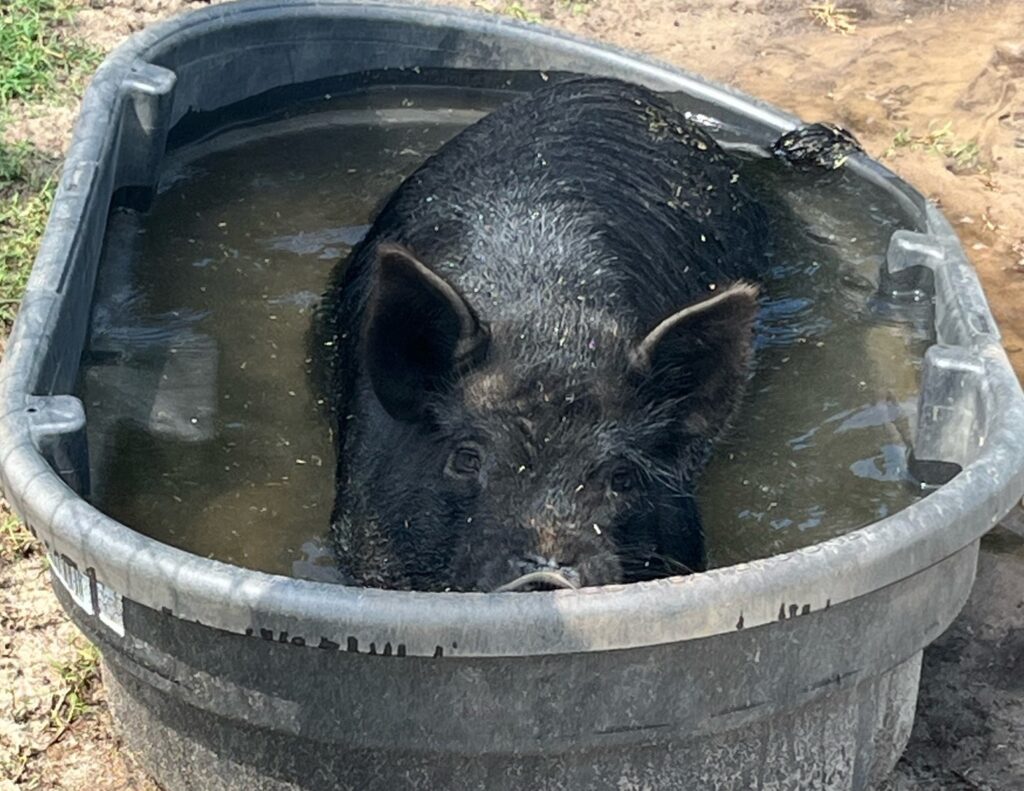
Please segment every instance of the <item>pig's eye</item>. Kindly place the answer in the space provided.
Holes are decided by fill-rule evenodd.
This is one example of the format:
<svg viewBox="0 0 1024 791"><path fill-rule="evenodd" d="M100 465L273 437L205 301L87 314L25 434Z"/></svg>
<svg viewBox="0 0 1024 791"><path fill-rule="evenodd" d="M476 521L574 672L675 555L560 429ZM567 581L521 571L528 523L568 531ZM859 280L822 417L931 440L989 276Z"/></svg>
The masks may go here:
<svg viewBox="0 0 1024 791"><path fill-rule="evenodd" d="M625 493L635 489L638 484L638 475L636 469L631 466L621 465L612 470L610 481L610 485L612 490L617 493Z"/></svg>
<svg viewBox="0 0 1024 791"><path fill-rule="evenodd" d="M473 478L479 475L482 467L482 450L475 445L467 444L459 447L450 455L446 465L446 473L454 477L463 478Z"/></svg>

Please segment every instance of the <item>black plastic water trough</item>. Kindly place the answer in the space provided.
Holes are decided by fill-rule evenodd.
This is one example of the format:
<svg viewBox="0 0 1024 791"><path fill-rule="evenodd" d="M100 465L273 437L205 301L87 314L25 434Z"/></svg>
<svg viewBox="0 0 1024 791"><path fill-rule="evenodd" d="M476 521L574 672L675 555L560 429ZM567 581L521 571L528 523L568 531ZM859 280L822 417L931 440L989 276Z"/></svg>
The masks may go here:
<svg viewBox="0 0 1024 791"><path fill-rule="evenodd" d="M84 409L74 393L108 213L119 195L145 195L157 181L169 131L189 112L218 110L274 89L372 69L553 70L616 76L674 93L687 109L715 118L723 142L765 145L799 121L763 104L664 66L534 27L434 8L299 1L229 4L187 15L136 35L105 60L87 93L50 220L0 376L0 455L4 493L51 554L57 595L80 627L102 650L114 706L127 742L167 789L479 788L586 789L805 788L866 789L890 770L905 745L913 718L922 651L957 615L973 582L979 539L1024 493L1024 397L1003 352L979 284L947 222L920 195L876 163L857 155L844 167L899 199L907 228L892 237L884 282L914 272L934 297L934 343L925 360L914 447L919 464L961 471L915 505L870 526L806 549L693 576L625 586L530 594L428 594L364 590L262 574L202 558L155 542L89 506Z"/></svg>

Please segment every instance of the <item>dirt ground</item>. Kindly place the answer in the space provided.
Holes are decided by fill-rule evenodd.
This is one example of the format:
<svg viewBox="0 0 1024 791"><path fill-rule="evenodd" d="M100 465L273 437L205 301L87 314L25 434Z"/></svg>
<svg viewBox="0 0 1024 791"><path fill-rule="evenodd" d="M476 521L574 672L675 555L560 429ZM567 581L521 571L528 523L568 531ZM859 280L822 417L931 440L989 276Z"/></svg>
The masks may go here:
<svg viewBox="0 0 1024 791"><path fill-rule="evenodd" d="M645 53L747 91L809 120L833 121L850 129L871 152L940 204L957 229L979 273L1003 333L1005 347L1018 373L1024 375L1024 98L1024 4L1016 0L848 0L816 20L804 0L526 0L512 3L457 0L453 4L534 20ZM1001 528L985 538L976 588L962 616L925 655L918 716L907 752L883 790L956 789L1000 791L1024 787L1024 537L1024 517L1018 512L1008 518L1018 533ZM75 633L49 592L44 560L31 545L8 548L0 563L0 789L155 789L128 757L121 754L106 709L101 680L91 677L81 686L91 710L62 730L50 721L55 697L66 694L67 682L53 663L75 657ZM173 13L208 3L173 0L81 0L74 26L95 47L107 49L135 30ZM9 108L6 137L28 139L49 153L61 153L77 110L67 102L59 106L34 104Z"/></svg>

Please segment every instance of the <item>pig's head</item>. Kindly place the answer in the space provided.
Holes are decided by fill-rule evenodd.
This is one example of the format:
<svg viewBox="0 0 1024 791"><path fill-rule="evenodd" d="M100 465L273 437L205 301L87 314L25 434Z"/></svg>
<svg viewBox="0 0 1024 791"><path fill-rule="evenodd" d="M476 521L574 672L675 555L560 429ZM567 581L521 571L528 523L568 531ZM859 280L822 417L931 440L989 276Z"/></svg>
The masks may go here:
<svg viewBox="0 0 1024 791"><path fill-rule="evenodd" d="M755 287L738 283L636 332L606 312L570 304L555 315L549 308L485 325L467 297L400 246L381 245L358 348L363 381L344 446L333 530L340 549L363 584L430 590L532 590L626 582L703 569L703 538L693 499L695 479L715 438L723 431L741 398L748 372L757 295Z"/></svg>

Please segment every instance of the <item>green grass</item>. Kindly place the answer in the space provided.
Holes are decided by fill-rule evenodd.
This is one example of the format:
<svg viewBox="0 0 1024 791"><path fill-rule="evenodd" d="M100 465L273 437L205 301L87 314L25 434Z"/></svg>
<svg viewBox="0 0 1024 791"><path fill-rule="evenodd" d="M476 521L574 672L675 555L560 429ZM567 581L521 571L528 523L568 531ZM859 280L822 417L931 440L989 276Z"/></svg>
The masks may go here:
<svg viewBox="0 0 1024 791"><path fill-rule="evenodd" d="M0 334L9 329L28 278L28 273L47 219L54 191L57 168L53 160L44 156L28 143L5 143L4 125L12 119L12 101L19 100L32 104L70 96L79 89L84 78L99 61L101 54L80 41L71 24L74 8L70 0L0 0Z"/></svg>
<svg viewBox="0 0 1024 791"><path fill-rule="evenodd" d="M73 724L92 711L94 707L94 693L100 681L100 653L94 646L80 637L75 637L70 646L75 653L68 658L50 663L58 677L56 690L51 694L45 740L22 746L15 752L0 753L0 767L11 779L12 787L31 789L51 786L40 784L41 778L29 771L31 760L44 753L64 737Z"/></svg>
<svg viewBox="0 0 1024 791"><path fill-rule="evenodd" d="M24 557L31 553L35 545L33 536L14 514L4 511L0 517L0 560L11 562L20 557Z"/></svg>
<svg viewBox="0 0 1024 791"><path fill-rule="evenodd" d="M503 14L517 20L532 23L539 23L542 17L526 8L522 3L517 0L500 5L494 5L484 0L476 0L475 6L489 12Z"/></svg>
<svg viewBox="0 0 1024 791"><path fill-rule="evenodd" d="M975 168L979 166L980 149L976 141L960 139L952 129L952 122L948 122L941 126L933 122L925 134L914 134L908 127L898 132L883 156L891 157L900 149L915 151L927 151L951 159L956 170L961 171Z"/></svg>
<svg viewBox="0 0 1024 791"><path fill-rule="evenodd" d="M28 143L10 144L0 143L0 189L17 182L24 181L29 177L31 170L32 148Z"/></svg>
<svg viewBox="0 0 1024 791"><path fill-rule="evenodd" d="M588 14L595 3L595 0L559 0L562 7L570 12L572 16L583 16Z"/></svg>
<svg viewBox="0 0 1024 791"><path fill-rule="evenodd" d="M98 62L100 54L82 43L74 36L70 24L73 14L73 8L69 0L1 0L0 5L0 110L14 99L34 100L52 93L60 86L85 73Z"/></svg>
<svg viewBox="0 0 1024 791"><path fill-rule="evenodd" d="M56 182L56 164L25 143L11 145L0 142L0 331L6 330L12 322L47 220Z"/></svg>
<svg viewBox="0 0 1024 791"><path fill-rule="evenodd" d="M99 676L99 664L100 656L96 647L83 641L74 645L75 655L69 659L53 665L60 678L61 685L59 691L52 698L50 710L50 723L52 728L58 735L62 733L83 715L91 711L91 691Z"/></svg>

